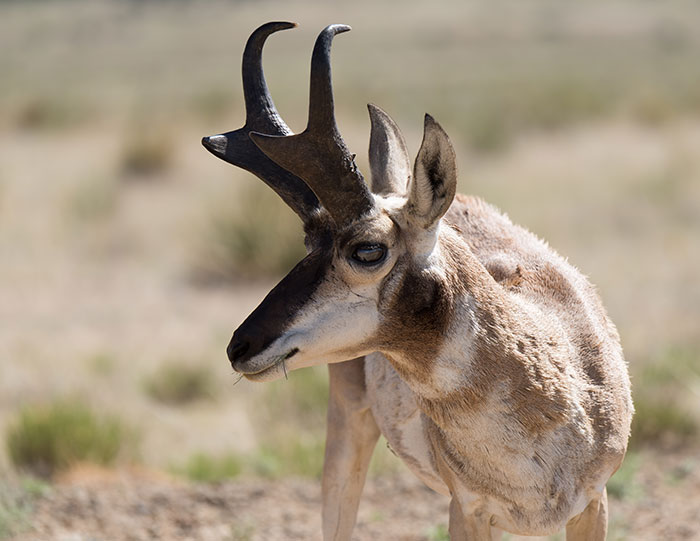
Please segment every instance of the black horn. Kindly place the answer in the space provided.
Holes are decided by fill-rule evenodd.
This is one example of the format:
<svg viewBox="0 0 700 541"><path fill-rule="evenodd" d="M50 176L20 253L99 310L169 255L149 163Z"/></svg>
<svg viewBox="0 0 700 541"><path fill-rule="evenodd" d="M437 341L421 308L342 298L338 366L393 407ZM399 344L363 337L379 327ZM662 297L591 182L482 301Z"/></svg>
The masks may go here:
<svg viewBox="0 0 700 541"><path fill-rule="evenodd" d="M265 41L274 32L296 27L296 23L286 22L269 22L256 29L248 39L243 55L242 66L242 79L246 111L246 122L242 128L222 134L202 138L202 143L211 153L227 162L253 173L271 187L300 217L306 224L319 208L318 199L304 181L267 157L250 139L249 132L255 132L278 136L287 136L293 134L278 113L271 97L266 83L262 66L262 52Z"/></svg>
<svg viewBox="0 0 700 541"><path fill-rule="evenodd" d="M302 178L313 191L335 221L341 225L373 209L373 198L354 162L354 155L350 153L339 132L335 118L331 76L330 53L332 40L336 34L349 31L351 27L344 25L330 25L321 32L316 41L312 55L308 125L301 134L276 136L255 130L250 136L258 147L269 157L285 169Z"/></svg>

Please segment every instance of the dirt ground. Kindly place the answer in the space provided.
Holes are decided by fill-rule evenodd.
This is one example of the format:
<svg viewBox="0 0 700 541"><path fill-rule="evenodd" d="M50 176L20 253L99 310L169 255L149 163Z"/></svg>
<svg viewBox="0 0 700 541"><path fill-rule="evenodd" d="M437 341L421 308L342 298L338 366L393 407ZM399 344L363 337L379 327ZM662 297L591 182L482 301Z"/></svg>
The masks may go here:
<svg viewBox="0 0 700 541"><path fill-rule="evenodd" d="M251 540L320 539L320 482L313 480L291 479L278 480L245 479L215 485L185 483L148 472L113 472L82 468L66 476L38 499L29 531L14 539L18 541L63 540L79 541L98 540ZM636 457L642 467L621 488L623 495L610 498L610 540L700 540L700 466L697 455L653 452ZM365 489L354 536L356 540L392 539L409 541L446 539L448 499L433 492L407 473L394 476L370 479Z"/></svg>
<svg viewBox="0 0 700 541"><path fill-rule="evenodd" d="M194 278L206 255L229 246L214 234L216 219L239 211L241 193L260 181L211 157L199 144L200 137L243 124L238 65L246 35L264 20L296 20L302 28L269 41L264 65L278 108L295 131L303 129L306 113L308 61L314 33L330 22L352 23L355 31L334 45L334 82L341 132L367 172L367 101L377 102L397 119L414 153L421 142L423 111L434 113L451 135L459 157L461 192L479 195L543 238L592 278L620 332L634 382L638 412L654 413L661 433L671 420L700 419L700 249L700 101L698 8L693 2L506 2L495 11L488 0L434 4L409 0L397 11L393 2L221 1L204 2L66 2L0 2L0 516L1 536L5 476L18 475L6 452L6 435L21 411L67 397L80 397L97 413L114 414L141 434L140 471L77 470L52 483L20 518L27 525L16 541L320 539L320 483L315 480L242 478L220 484L195 484L154 473L180 466L195 455L255 454L262 446L254 412L265 388L244 382L236 386L224 351L232 332L273 286L275 276L260 276L260 282L205 283ZM637 467L618 479L610 511L610 540L700 540L700 452L666 453L658 449L636 455ZM361 505L354 539L445 540L448 502L404 474L369 480ZM216 379L211 399L175 407L155 399L146 389L161 368L180 364L201 369ZM129 167L134 147L145 147L163 163L149 174L136 175ZM494 148L477 150L476 133L495 140ZM290 413L282 422L298 423Z"/></svg>

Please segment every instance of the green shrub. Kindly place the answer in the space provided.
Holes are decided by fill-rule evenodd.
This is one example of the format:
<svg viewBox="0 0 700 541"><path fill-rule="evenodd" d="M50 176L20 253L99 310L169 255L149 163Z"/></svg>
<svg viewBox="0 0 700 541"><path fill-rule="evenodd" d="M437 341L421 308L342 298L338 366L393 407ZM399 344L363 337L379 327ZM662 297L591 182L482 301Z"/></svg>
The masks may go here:
<svg viewBox="0 0 700 541"><path fill-rule="evenodd" d="M634 453L628 453L622 465L608 482L607 487L608 495L613 498L620 500L629 499L638 499L642 494L642 488L637 478L639 472L641 467L641 455Z"/></svg>
<svg viewBox="0 0 700 541"><path fill-rule="evenodd" d="M447 526L443 524L438 524L429 529L427 536L430 541L449 541L450 538Z"/></svg>
<svg viewBox="0 0 700 541"><path fill-rule="evenodd" d="M280 380L266 384L264 390L257 396L254 410L255 426L263 427L258 433L259 451L247 458L252 473L267 477L275 478L291 475L317 478L321 476L324 457L328 392L328 370L324 365L291 372L287 380ZM369 475L376 476L394 473L401 467L400 462L389 448L385 439L381 437L375 449L369 469Z"/></svg>
<svg viewBox="0 0 700 541"><path fill-rule="evenodd" d="M207 367L201 366L192 366L178 362L172 362L163 365L145 381L146 393L155 400L166 404L181 405L201 400L214 398L216 394L216 386L211 374Z"/></svg>
<svg viewBox="0 0 700 541"><path fill-rule="evenodd" d="M193 454L184 465L171 467L172 472L198 482L214 483L233 479L243 473L274 479L290 476L320 478L322 472L324 453L324 439L322 435L290 434L287 438L278 440L274 445L268 442L262 444L254 451L248 454L242 455L232 453L216 457L202 453Z"/></svg>
<svg viewBox="0 0 700 541"><path fill-rule="evenodd" d="M13 478L0 480L0 539L6 539L18 534L31 525L30 520L35 500L47 492L49 487L44 483L31 477L17 479Z"/></svg>
<svg viewBox="0 0 700 541"><path fill-rule="evenodd" d="M300 434L309 435L320 435L324 434L328 394L328 375L326 366L318 366L290 372L287 378L268 383L256 393L253 413L256 426L260 427L259 440L263 444L276 445Z"/></svg>
<svg viewBox="0 0 700 541"><path fill-rule="evenodd" d="M631 448L646 444L659 445L686 445L695 441L700 433L700 427L697 417L686 409L663 396L654 396L653 393L640 392L636 394L635 407L635 414L632 425Z"/></svg>
<svg viewBox="0 0 700 541"><path fill-rule="evenodd" d="M695 347L674 346L663 351L645 364L633 377L633 396L635 404L635 413L632 425L631 447L648 444L656 446L685 445L696 443L700 437L700 414L695 406L697 402L696 392L700 387L700 354Z"/></svg>
<svg viewBox="0 0 700 541"><path fill-rule="evenodd" d="M291 435L284 439L279 439L276 444L268 443L263 444L254 455L251 455L251 465L255 474L270 478L278 478L290 476L309 477L317 479L321 477L323 466L325 444L323 435L301 434L297 436Z"/></svg>
<svg viewBox="0 0 700 541"><path fill-rule="evenodd" d="M102 352L103 353L98 353L88 358L86 362L88 368L93 374L104 377L110 376L115 372L118 363L114 356L110 353Z"/></svg>
<svg viewBox="0 0 700 541"><path fill-rule="evenodd" d="M325 421L329 390L328 385L328 370L326 366L318 366L295 371L289 374L288 379L282 379L266 384L263 392L257 396L258 406L256 415L261 416L263 422L268 424L282 421L285 426L291 419L308 428L321 429L325 428Z"/></svg>
<svg viewBox="0 0 700 541"><path fill-rule="evenodd" d="M18 418L9 426L6 439L8 452L11 462L17 467L41 476L50 476L59 471L67 469L79 462L89 462L104 465L113 464L119 456L135 450L135 434L124 425L116 416L98 416L82 401L71 399L62 399L46 405L25 407L19 414Z"/></svg>
<svg viewBox="0 0 700 541"><path fill-rule="evenodd" d="M328 380L327 369L324 365L296 371L289 374L289 378L266 384L257 395L253 413L256 426L261 427L257 434L260 445L258 451L250 457L250 466L254 474L274 478L290 475L313 477L321 477L325 440L325 424L328 395Z"/></svg>
<svg viewBox="0 0 700 541"><path fill-rule="evenodd" d="M226 455L222 457L214 457L201 453L197 453L191 457L184 466L173 468L174 472L194 481L210 483L219 482L237 477L243 471L244 460L241 456L233 454Z"/></svg>
<svg viewBox="0 0 700 541"><path fill-rule="evenodd" d="M395 474L403 467L403 463L395 454L384 437L381 436L374 450L369 467L369 475L373 477Z"/></svg>

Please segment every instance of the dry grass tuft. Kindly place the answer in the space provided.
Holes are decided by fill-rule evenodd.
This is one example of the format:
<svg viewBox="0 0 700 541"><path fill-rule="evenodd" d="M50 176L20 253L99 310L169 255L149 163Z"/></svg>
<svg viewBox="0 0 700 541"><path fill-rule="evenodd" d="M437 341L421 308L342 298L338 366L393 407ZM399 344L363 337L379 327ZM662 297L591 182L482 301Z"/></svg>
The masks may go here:
<svg viewBox="0 0 700 541"><path fill-rule="evenodd" d="M173 472L186 478L198 482L213 483L220 482L232 479L236 477L243 471L244 465L244 460L241 456L234 454L228 454L223 456L217 457L202 453L196 453L190 457L186 463L182 466L172 468Z"/></svg>
<svg viewBox="0 0 700 541"><path fill-rule="evenodd" d="M204 239L196 248L193 270L195 280L203 283L229 282L233 280L258 280L262 277L278 276L287 272L305 256L301 223L296 215L280 201L278 195L261 183L241 191L226 204L219 203L212 209L210 225L203 233Z"/></svg>
<svg viewBox="0 0 700 541"><path fill-rule="evenodd" d="M648 445L668 447L695 445L700 441L700 420L696 411L700 389L700 352L694 347L675 346L663 351L655 358L649 361L633 374L633 394L636 412L633 420L631 442L632 447Z"/></svg>
<svg viewBox="0 0 700 541"><path fill-rule="evenodd" d="M111 465L123 456L135 457L136 445L135 432L126 426L118 417L111 415L98 415L85 403L76 399L61 399L45 405L25 407L8 429L6 437L8 454L13 465L21 469L43 477L48 477L65 470L81 462L88 462L103 465Z"/></svg>
<svg viewBox="0 0 700 541"><path fill-rule="evenodd" d="M148 396L161 403L172 405L184 405L203 400L210 400L216 397L217 388L209 368L204 366L194 366L181 362L174 361L163 364L157 371L147 378L144 384Z"/></svg>
<svg viewBox="0 0 700 541"><path fill-rule="evenodd" d="M29 477L16 478L15 476L5 476L0 482L0 539L6 539L11 538L25 530L31 525L31 515L34 505L34 500L48 492L49 488L47 484L35 478Z"/></svg>
<svg viewBox="0 0 700 541"><path fill-rule="evenodd" d="M42 131L58 131L75 127L89 120L91 116L87 110L77 104L73 99L62 96L34 96L25 99L13 108L12 114L15 126L20 130L37 132Z"/></svg>
<svg viewBox="0 0 700 541"><path fill-rule="evenodd" d="M125 179L142 180L155 178L158 174L166 172L172 164L175 156L175 148L171 133L167 128L157 123L153 125L142 122L133 127L125 137L120 159L120 170Z"/></svg>

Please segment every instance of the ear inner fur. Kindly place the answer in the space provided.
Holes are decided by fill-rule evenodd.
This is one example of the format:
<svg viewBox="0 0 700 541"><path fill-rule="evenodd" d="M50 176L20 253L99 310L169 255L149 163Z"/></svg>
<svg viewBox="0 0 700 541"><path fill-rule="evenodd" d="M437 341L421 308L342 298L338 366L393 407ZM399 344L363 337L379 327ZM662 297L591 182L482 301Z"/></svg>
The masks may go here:
<svg viewBox="0 0 700 541"><path fill-rule="evenodd" d="M431 116L426 114L425 119L423 140L414 165L414 173L410 188L409 201L409 207L414 218L423 228L428 229L438 221L447 211L455 196L457 179L455 152L447 135L442 128Z"/></svg>

